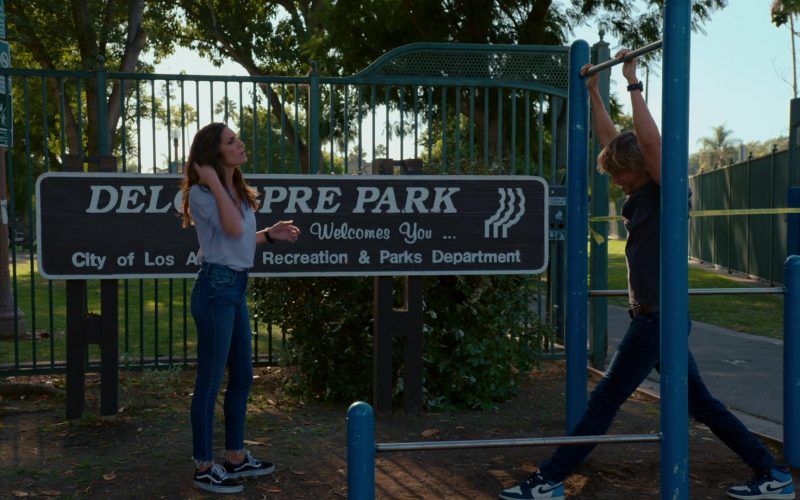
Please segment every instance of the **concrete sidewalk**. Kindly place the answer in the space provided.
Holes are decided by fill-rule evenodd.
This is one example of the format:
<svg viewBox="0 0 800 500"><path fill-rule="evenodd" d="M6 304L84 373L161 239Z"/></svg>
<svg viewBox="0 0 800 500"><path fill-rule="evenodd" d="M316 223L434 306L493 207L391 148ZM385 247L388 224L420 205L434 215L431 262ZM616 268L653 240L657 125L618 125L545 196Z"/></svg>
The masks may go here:
<svg viewBox="0 0 800 500"><path fill-rule="evenodd" d="M713 395L728 406L751 430L774 440L783 441L783 341L733 331L711 325L693 321L689 344L704 380ZM625 333L630 320L626 308L608 306L608 363ZM655 369L639 389L657 395L659 391L659 378Z"/></svg>

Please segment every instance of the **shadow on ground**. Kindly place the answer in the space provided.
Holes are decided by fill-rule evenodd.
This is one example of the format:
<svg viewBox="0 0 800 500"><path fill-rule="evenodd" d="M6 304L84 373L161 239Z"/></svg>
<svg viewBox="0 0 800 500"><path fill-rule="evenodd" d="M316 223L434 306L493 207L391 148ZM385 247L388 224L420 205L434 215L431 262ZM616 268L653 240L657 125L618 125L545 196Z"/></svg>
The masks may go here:
<svg viewBox="0 0 800 500"><path fill-rule="evenodd" d="M57 388L56 396L7 396L0 400L0 483L11 495L68 498L205 498L204 494L192 487L191 439L188 413L194 372L167 371L121 374L120 414L112 421L98 418L99 379L88 377L86 415L78 424L64 421L63 377L12 378L5 381L50 384ZM345 420L348 403L332 404L302 401L284 394L287 368L258 368L249 409L247 444L255 456L276 462L276 474L264 479L245 481L245 491L238 498L311 499L347 498L346 432ZM379 454L376 465L376 497L388 499L495 499L499 491L525 478L554 449L550 447L415 452ZM515 400L503 403L494 411L471 411L409 415L399 412L378 417L376 427L379 442L402 441L536 437L564 435L564 364L556 361L531 374ZM635 499L659 497L660 453L656 444L602 444L566 483L568 497L578 499ZM723 499L726 487L749 478L750 470L703 426L690 424L690 498ZM624 405L610 433L655 433L659 428L658 401L639 394ZM217 442L222 446L222 424L218 422Z"/></svg>

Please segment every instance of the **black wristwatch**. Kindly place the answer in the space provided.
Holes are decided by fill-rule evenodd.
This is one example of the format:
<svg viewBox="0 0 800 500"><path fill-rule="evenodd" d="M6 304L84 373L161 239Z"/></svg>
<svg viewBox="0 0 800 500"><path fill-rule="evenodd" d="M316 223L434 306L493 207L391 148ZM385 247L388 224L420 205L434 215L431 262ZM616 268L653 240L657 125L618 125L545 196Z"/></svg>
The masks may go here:
<svg viewBox="0 0 800 500"><path fill-rule="evenodd" d="M639 90L641 93L644 89L643 84L640 80L639 82L627 85L627 90L630 92L635 90Z"/></svg>

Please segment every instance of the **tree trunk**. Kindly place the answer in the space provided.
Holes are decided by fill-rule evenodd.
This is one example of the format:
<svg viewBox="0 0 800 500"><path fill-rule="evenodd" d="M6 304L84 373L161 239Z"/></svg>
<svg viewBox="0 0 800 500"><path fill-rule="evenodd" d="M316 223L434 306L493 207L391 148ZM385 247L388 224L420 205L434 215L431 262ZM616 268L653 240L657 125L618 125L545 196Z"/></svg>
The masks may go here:
<svg viewBox="0 0 800 500"><path fill-rule="evenodd" d="M119 71L124 72L133 72L146 43L146 34L142 28L144 0L128 0L128 28L125 51L122 60ZM118 123L122 114L122 104L124 97L122 90L122 80L113 81L111 92L107 102L108 110L108 129L106 133L110 136L109 144L110 150L114 151L117 136L116 132Z"/></svg>

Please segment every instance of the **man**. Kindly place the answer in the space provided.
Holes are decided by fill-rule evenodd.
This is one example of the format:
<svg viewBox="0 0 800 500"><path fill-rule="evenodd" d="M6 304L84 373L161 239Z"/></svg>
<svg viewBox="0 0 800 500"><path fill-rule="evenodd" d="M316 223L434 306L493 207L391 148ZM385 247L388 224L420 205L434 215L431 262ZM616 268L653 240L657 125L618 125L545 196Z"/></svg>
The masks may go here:
<svg viewBox="0 0 800 500"><path fill-rule="evenodd" d="M595 136L603 147L598 159L598 170L611 176L612 181L619 185L627 196L622 209L622 215L627 232L626 255L631 322L604 376L592 393L583 416L573 431L572 435L601 435L606 433L619 408L653 369L659 369L660 352L659 313L659 247L661 156L661 136L642 96L643 88L636 74L636 59L623 63L622 72L631 95L634 132L619 133L605 110L597 85L597 74L588 77L585 82L590 96ZM711 395L702 380L693 356L688 352L688 395L690 416L707 426L755 472L753 479L744 485L731 487L727 492L728 496L739 499L795 499L794 485L791 474L779 466L763 445L742 423ZM591 452L595 445L560 446L552 456L541 464L538 471L519 485L502 491L498 497L505 500L564 499L565 493L563 481ZM629 51L623 50L615 56L622 59ZM581 69L582 76L592 66L588 64Z"/></svg>

